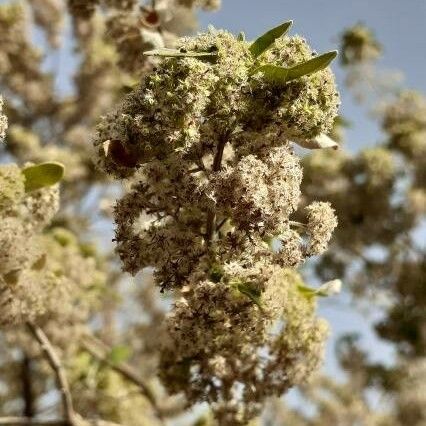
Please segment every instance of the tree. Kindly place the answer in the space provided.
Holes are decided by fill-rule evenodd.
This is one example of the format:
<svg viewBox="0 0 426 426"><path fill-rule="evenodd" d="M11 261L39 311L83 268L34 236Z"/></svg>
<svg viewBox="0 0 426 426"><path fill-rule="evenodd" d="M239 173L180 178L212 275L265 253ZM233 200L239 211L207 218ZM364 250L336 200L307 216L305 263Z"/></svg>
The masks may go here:
<svg viewBox="0 0 426 426"><path fill-rule="evenodd" d="M346 153L339 133L346 121L338 115L339 97L329 65L337 52L315 54L302 37L288 35L292 22L285 22L252 41L215 28L196 36L179 38L196 28L195 10L221 7L217 1L158 0L141 6L135 0L33 1L22 3L11 1L0 5L0 136L5 139L0 168L0 415L0 424L135 425L165 424L207 401L210 413L189 424L324 424L421 425L426 416L420 395L424 370L424 254L413 236L425 212L425 99L418 93L387 88L379 96L388 99L380 119L388 140L354 155ZM328 326L316 314L317 301L340 291L340 278L357 299L385 292L393 297L377 330L384 339L394 342L400 354L394 366L372 363L354 337L343 337L337 355L348 376L347 384L337 383L330 377L309 378L319 369ZM348 71L348 85L360 95L364 78L379 79L374 63L382 51L372 32L359 24L342 33L341 63ZM306 399L318 407L313 418L277 403L265 405L272 395L278 397L298 385ZM61 72L52 66L63 51L75 70L70 92L55 84ZM393 403L380 412L371 406L366 395L372 389L391 395ZM324 284L314 288L305 283L299 270L304 262ZM116 228L113 245L107 243L112 222ZM29 30L42 31L43 41L35 40ZM379 259L370 253L372 247L380 253Z"/></svg>

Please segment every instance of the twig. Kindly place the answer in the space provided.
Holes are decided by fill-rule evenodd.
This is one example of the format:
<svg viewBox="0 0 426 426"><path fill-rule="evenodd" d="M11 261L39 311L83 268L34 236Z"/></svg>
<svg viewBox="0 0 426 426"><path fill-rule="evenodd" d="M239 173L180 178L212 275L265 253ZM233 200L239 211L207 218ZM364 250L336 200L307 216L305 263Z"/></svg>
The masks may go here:
<svg viewBox="0 0 426 426"><path fill-rule="evenodd" d="M307 225L300 222L294 221L289 221L289 224L292 226L304 229L307 229Z"/></svg>
<svg viewBox="0 0 426 426"><path fill-rule="evenodd" d="M121 375L129 381L138 386L141 392L147 399L150 403L156 415L160 421L163 421L163 415L157 403L155 395L149 387L130 365L124 362L118 363L111 362L108 357L109 353L111 352L111 348L99 339L92 335L85 335L82 342L82 347L95 358L105 364L110 368Z"/></svg>
<svg viewBox="0 0 426 426"><path fill-rule="evenodd" d="M0 425L13 426L69 426L69 422L66 420L37 420L33 418L23 417L0 417ZM120 424L108 421L98 419L90 420L89 418L88 422L93 426L122 426Z"/></svg>
<svg viewBox="0 0 426 426"><path fill-rule="evenodd" d="M222 162L224 149L227 142L227 134L220 139L215 157L213 162L212 171L215 172L220 171ZM206 234L205 238L207 243L210 244L214 234L215 228L216 215L213 210L208 212L207 219L206 230Z"/></svg>
<svg viewBox="0 0 426 426"><path fill-rule="evenodd" d="M32 418L34 415L34 401L33 397L32 374L32 363L31 359L24 350L22 361L21 379L22 385L22 392L24 403L24 408L22 413L24 417L28 418Z"/></svg>
<svg viewBox="0 0 426 426"><path fill-rule="evenodd" d="M200 167L196 167L194 168L189 170L188 173L192 174L204 171L204 169Z"/></svg>
<svg viewBox="0 0 426 426"><path fill-rule="evenodd" d="M216 228L216 232L219 232L226 222L227 222L228 218L224 218L217 226Z"/></svg>
<svg viewBox="0 0 426 426"><path fill-rule="evenodd" d="M76 416L73 407L71 394L67 379L59 358L57 354L43 330L28 320L27 325L30 332L40 345L43 352L50 366L54 372L56 377L57 386L61 394L61 397L63 409L63 413L65 420L65 424L69 426L76 426Z"/></svg>

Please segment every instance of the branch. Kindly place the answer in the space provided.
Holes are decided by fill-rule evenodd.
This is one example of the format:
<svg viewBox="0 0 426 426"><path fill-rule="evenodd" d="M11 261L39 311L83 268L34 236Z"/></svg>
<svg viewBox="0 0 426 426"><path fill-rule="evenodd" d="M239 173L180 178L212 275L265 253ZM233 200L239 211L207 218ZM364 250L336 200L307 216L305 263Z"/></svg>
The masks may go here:
<svg viewBox="0 0 426 426"><path fill-rule="evenodd" d="M140 391L147 399L150 403L157 417L162 421L163 419L163 415L157 403L155 395L150 388L132 367L128 364L123 362L119 363L114 363L109 360L108 356L111 351L111 348L99 339L92 335L87 335L83 337L82 346L84 350L85 350L95 358L100 361L132 383L139 387Z"/></svg>
<svg viewBox="0 0 426 426"><path fill-rule="evenodd" d="M227 142L227 134L220 139L215 157L213 162L212 171L215 172L220 171L222 162L224 149ZM206 236L205 238L207 243L210 244L213 237L214 232L215 228L216 215L214 211L209 211L207 217L206 232Z"/></svg>
<svg viewBox="0 0 426 426"><path fill-rule="evenodd" d="M32 418L24 417L0 417L0 425L13 426L69 426L69 422L66 420L37 420ZM89 424L93 426L122 426L122 425L112 422L102 420L98 419L88 420Z"/></svg>
<svg viewBox="0 0 426 426"><path fill-rule="evenodd" d="M57 386L61 394L61 398L62 402L65 420L65 424L69 426L76 426L76 418L72 402L71 394L67 379L59 358L57 354L43 330L28 320L27 325L30 332L40 345L44 355L55 374L56 378Z"/></svg>
<svg viewBox="0 0 426 426"><path fill-rule="evenodd" d="M24 403L24 408L22 413L24 417L31 418L34 416L34 399L32 385L32 362L28 354L24 351L23 353L21 375L22 388L22 392Z"/></svg>
<svg viewBox="0 0 426 426"><path fill-rule="evenodd" d="M34 418L24 417L0 417L0 425L15 426L69 426L69 422L65 420L35 420Z"/></svg>

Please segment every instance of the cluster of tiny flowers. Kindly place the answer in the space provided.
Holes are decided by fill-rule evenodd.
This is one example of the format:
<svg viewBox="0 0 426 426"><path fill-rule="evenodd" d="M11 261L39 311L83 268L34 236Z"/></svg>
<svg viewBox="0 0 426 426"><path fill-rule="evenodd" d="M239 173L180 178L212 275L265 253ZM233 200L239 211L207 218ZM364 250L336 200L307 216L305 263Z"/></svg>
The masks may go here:
<svg viewBox="0 0 426 426"><path fill-rule="evenodd" d="M34 47L29 39L30 17L28 5L20 2L0 3L0 83L3 87L7 87L8 91L19 97L31 113L41 113L46 111L52 99L52 79L41 70L41 64L43 60L43 56L40 50Z"/></svg>
<svg viewBox="0 0 426 426"><path fill-rule="evenodd" d="M310 256L322 254L326 251L333 232L337 225L337 220L330 203L320 202L314 202L306 207L308 221L307 226L311 235L311 240L307 248L307 254Z"/></svg>
<svg viewBox="0 0 426 426"><path fill-rule="evenodd" d="M390 307L382 321L376 325L376 329L381 337L395 343L400 352L408 357L422 359L426 356L426 346L425 329L426 325L424 313L426 309L426 299L424 293L424 288L426 284L426 258L423 252L419 259L403 262L399 265L400 271L393 288L393 296L399 301L403 301Z"/></svg>
<svg viewBox="0 0 426 426"><path fill-rule="evenodd" d="M283 85L272 82L259 73L253 73L254 60L247 43L227 32L212 30L196 37L182 39L177 43L182 52L210 52L213 56L206 59L189 57L164 59L125 100L116 110L101 120L95 142L98 167L117 178L131 180L131 189L115 206L117 252L121 257L125 271L135 274L147 267L153 267L156 284L163 290L169 289L181 292L182 299L177 302L166 323L166 338L161 359L161 374L167 387L174 392L183 392L191 403L206 400L212 404L217 418L223 425L244 424L258 413L266 397L283 392L306 379L318 364L325 333L324 324L316 319L314 301L299 293L300 279L285 267L298 267L307 257L324 251L337 222L331 207L325 203L312 204L308 209L308 223L301 224L302 234L293 229L290 217L298 207L302 174L300 163L292 150L290 140L309 140L332 129L339 101L331 71L326 69ZM312 51L301 37L282 37L264 56L269 63L288 66L312 58Z"/></svg>
<svg viewBox="0 0 426 426"><path fill-rule="evenodd" d="M108 18L106 23L108 28L106 33L108 42L115 46L119 57L117 62L119 67L123 70L132 73L142 73L148 64L147 58L142 52L164 46L164 35L159 33L158 28L161 22L160 17L156 12L137 9L129 11L116 10ZM145 21L153 14L152 20L155 21L151 24Z"/></svg>
<svg viewBox="0 0 426 426"><path fill-rule="evenodd" d="M343 65L353 65L373 61L379 58L383 49L370 29L361 24L357 24L350 28L346 29L341 38L341 61Z"/></svg>
<svg viewBox="0 0 426 426"><path fill-rule="evenodd" d="M87 21L96 15L96 10L106 12L107 31L105 33L105 40L116 48L118 59L117 63L121 70L138 76L152 67L154 61L148 59L143 53L145 51L174 45L178 35L190 33L196 26L196 8L211 10L219 8L221 2L217 0L190 1L186 0L159 0L153 4L142 4L135 0L93 0L89 1L69 0L68 4L69 10L74 19L76 33L87 31ZM86 25L82 25L85 21Z"/></svg>
<svg viewBox="0 0 426 426"><path fill-rule="evenodd" d="M416 157L424 153L424 143L420 144L421 139L425 140L426 124L426 99L420 94L416 92L406 91L400 94L396 100L388 105L385 111L383 121L383 128L390 136L390 144L403 152L410 157ZM415 137L420 133L424 137Z"/></svg>
<svg viewBox="0 0 426 426"><path fill-rule="evenodd" d="M6 131L8 126L8 122L7 118L3 113L3 108L4 102L2 97L0 95L0 140L4 139L6 134Z"/></svg>
<svg viewBox="0 0 426 426"><path fill-rule="evenodd" d="M307 299L299 293L297 286L302 281L295 272L275 267L260 267L256 265L252 270L233 265L228 265L220 284L209 280L200 281L203 275L196 275L182 290L182 297L176 304L166 323L168 335L160 360L161 377L169 392L184 392L190 404L205 400L210 402L220 425L244 425L261 410L263 401L269 396L282 394L296 384L302 383L321 364L323 344L327 334L327 324L316 318L314 301ZM259 303L265 308L261 309L237 289L246 281L264 288Z"/></svg>
<svg viewBox="0 0 426 426"><path fill-rule="evenodd" d="M59 207L59 191L57 185L29 192L25 192L25 178L18 165L0 165L0 327L20 325L28 321L46 321L55 318L53 330L61 323L68 326L74 322L85 322L90 304L90 290L96 282L101 283L102 279L94 257L84 255L72 235L68 236L68 231L56 229L43 232L50 224ZM63 339L63 327L58 327L56 333Z"/></svg>
<svg viewBox="0 0 426 426"><path fill-rule="evenodd" d="M24 177L17 165L2 165L0 169L0 214L1 218L0 229L0 257L1 313L0 324L4 325L20 323L35 316L44 311L44 291L51 287L54 274L50 273L45 280L39 280L39 276L42 272L45 261L43 252L38 249L41 244L40 233L51 220L59 207L59 195L57 187L43 189L26 194L24 188Z"/></svg>
<svg viewBox="0 0 426 426"><path fill-rule="evenodd" d="M410 217L394 204L392 196L398 174L396 159L389 150L383 147L366 148L354 157L342 152L316 152L304 160L304 171L303 192L306 197L306 202L317 199L330 201L337 212L340 225L335 234L334 239L344 251L356 253L364 246L378 242L386 245L395 238L401 231L402 227L407 227L412 223ZM323 189L318 191L319 182ZM337 260L339 254L333 258Z"/></svg>

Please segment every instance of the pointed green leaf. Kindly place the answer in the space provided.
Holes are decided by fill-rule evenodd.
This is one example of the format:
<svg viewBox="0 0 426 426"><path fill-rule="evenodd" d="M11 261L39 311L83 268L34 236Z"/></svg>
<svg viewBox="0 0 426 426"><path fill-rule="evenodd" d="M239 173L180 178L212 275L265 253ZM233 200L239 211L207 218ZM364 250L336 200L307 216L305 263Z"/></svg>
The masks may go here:
<svg viewBox="0 0 426 426"><path fill-rule="evenodd" d="M308 298L316 297L318 296L322 297L326 297L334 295L339 293L341 289L342 284L341 280L338 279L327 282L322 285L317 289L313 288L303 285L298 285L298 291L304 296Z"/></svg>
<svg viewBox="0 0 426 426"><path fill-rule="evenodd" d="M308 298L310 298L316 296L316 289L303 285L298 285L298 291L304 296Z"/></svg>
<svg viewBox="0 0 426 426"><path fill-rule="evenodd" d="M276 39L286 34L292 25L293 21L288 21L270 30L255 40L251 45L249 49L254 58L258 57L265 51L270 48Z"/></svg>
<svg viewBox="0 0 426 426"><path fill-rule="evenodd" d="M324 54L315 57L305 62L296 65L288 69L287 81L294 80L303 76L312 74L323 69L327 67L337 55L337 51L331 51Z"/></svg>
<svg viewBox="0 0 426 426"><path fill-rule="evenodd" d="M254 70L252 74L255 74L259 72L263 73L265 79L270 82L276 84L285 84L287 80L288 69L283 67L269 64L267 64L259 67Z"/></svg>
<svg viewBox="0 0 426 426"><path fill-rule="evenodd" d="M260 299L261 293L259 289L254 285L251 283L240 283L236 285L238 290L239 291L246 296L251 300L258 306L261 307L261 303Z"/></svg>
<svg viewBox="0 0 426 426"><path fill-rule="evenodd" d="M64 172L64 167L61 163L55 162L47 162L36 165L27 167L22 170L22 172L25 178L25 188L26 192L28 192L53 185L59 182L63 178Z"/></svg>
<svg viewBox="0 0 426 426"><path fill-rule="evenodd" d="M186 51L182 49L179 50L175 49L161 48L156 50L146 51L142 53L146 56L172 57L188 57L201 58L205 57L210 58L217 56L217 52L213 51L214 52L200 52Z"/></svg>

